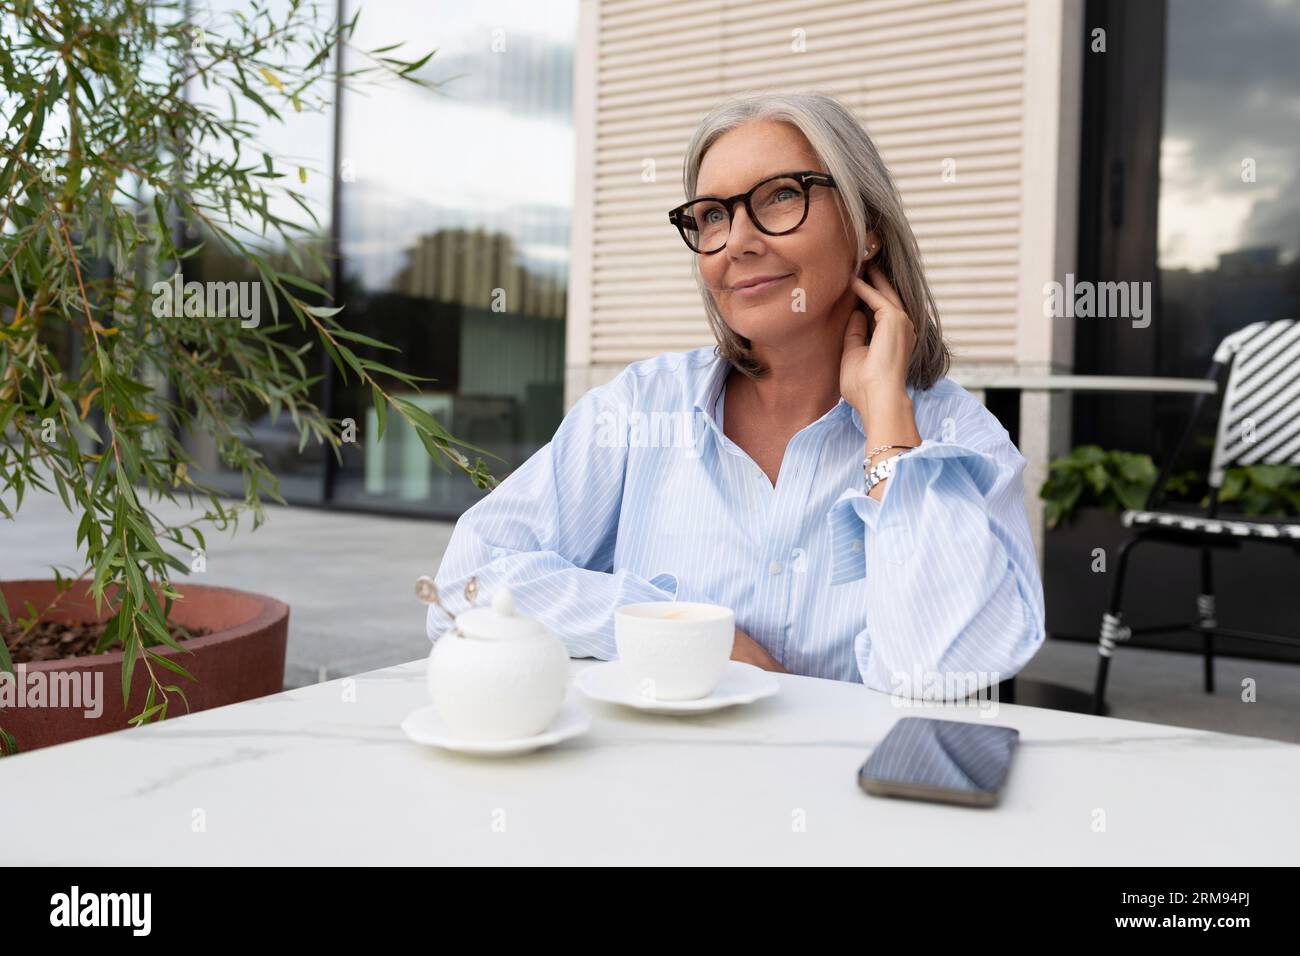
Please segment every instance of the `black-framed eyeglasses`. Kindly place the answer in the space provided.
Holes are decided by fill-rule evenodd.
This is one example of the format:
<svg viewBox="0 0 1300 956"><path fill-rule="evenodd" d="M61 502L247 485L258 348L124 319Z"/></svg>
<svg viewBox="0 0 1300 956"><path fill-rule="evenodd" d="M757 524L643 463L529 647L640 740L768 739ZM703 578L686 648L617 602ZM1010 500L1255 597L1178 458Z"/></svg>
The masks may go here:
<svg viewBox="0 0 1300 956"><path fill-rule="evenodd" d="M712 254L722 250L728 241L735 205L743 201L751 222L763 233L772 236L787 234L801 226L808 216L810 191L813 186L836 187L832 177L825 173L812 170L782 173L763 179L748 191L728 198L702 197L687 202L668 212L669 221L676 225L685 243L696 253Z"/></svg>

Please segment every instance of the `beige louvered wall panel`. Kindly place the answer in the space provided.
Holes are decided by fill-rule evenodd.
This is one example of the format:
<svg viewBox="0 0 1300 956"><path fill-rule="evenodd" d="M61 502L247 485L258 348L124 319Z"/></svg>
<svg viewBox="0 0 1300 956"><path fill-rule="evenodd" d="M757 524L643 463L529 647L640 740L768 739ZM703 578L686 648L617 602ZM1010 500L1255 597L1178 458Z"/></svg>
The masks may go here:
<svg viewBox="0 0 1300 956"><path fill-rule="evenodd" d="M1026 0L958 0L930 3L913 0L750 0L599 0L596 24L594 192L588 360L592 366L614 367L661 352L712 344L686 250L666 220L666 210L681 201L681 155L698 118L725 95L760 88L817 89L837 96L857 111L892 169L920 244L943 321L959 362L1014 363L1020 216ZM943 159L956 160L957 182L945 183L941 177ZM652 160L655 181L643 182L643 171ZM796 35L804 37L805 52L791 50Z"/></svg>

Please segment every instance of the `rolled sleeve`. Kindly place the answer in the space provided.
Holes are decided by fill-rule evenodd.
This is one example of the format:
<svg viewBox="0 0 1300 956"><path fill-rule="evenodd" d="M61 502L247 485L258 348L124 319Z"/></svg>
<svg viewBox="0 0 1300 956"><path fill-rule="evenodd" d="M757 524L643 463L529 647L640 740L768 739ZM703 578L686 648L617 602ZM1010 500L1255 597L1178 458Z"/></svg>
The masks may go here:
<svg viewBox="0 0 1300 956"><path fill-rule="evenodd" d="M831 533L831 584L836 585L866 578L865 626L854 641L864 683L892 693L912 684L914 675L957 668L986 674L983 684L1011 676L1030 659L1043 640L1042 587L1025 510L1022 475L1025 461L1003 431L981 448L950 442L927 441L900 457L881 501L874 500L860 488L846 489L827 512Z"/></svg>
<svg viewBox="0 0 1300 956"><path fill-rule="evenodd" d="M896 560L909 556L912 549L912 522L917 515L922 490L929 482L931 471L952 459L967 471L980 495L987 494L996 479L998 466L990 456L962 445L930 440L899 456L893 476L886 482L884 494L879 500L868 495L862 487L845 489L827 513L831 536L831 585L862 579L866 572L866 556L872 539L881 539L892 548L891 557Z"/></svg>
<svg viewBox="0 0 1300 956"><path fill-rule="evenodd" d="M626 443L601 439L604 416L615 403L631 400L619 392L626 380L622 378L585 394L564 418L553 439L462 515L457 522L435 578L443 604L452 616L469 607L463 590L470 577L476 578L480 594L489 598L501 587L509 587L520 612L541 621L564 641L572 657L615 658L614 611L624 604L677 600L678 578L668 569L645 578L612 566L627 459ZM426 614L426 632L435 641L453 622L446 613L431 605Z"/></svg>

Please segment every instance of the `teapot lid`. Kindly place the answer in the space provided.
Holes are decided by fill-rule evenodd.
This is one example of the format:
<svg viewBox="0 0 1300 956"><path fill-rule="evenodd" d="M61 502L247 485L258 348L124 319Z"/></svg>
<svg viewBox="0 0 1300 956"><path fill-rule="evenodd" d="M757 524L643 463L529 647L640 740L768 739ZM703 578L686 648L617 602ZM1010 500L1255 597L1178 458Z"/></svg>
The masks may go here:
<svg viewBox="0 0 1300 956"><path fill-rule="evenodd" d="M506 587L502 587L495 594L489 606L469 609L456 616L455 625L462 635L469 638L507 640L546 635L550 632L541 622L517 612L512 592Z"/></svg>

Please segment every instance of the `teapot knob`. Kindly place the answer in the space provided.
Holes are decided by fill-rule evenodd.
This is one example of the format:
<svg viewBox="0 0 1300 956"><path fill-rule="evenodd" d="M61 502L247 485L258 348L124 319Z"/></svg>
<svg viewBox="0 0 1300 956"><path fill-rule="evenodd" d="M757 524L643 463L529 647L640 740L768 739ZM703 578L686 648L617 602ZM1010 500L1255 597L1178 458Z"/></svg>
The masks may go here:
<svg viewBox="0 0 1300 956"><path fill-rule="evenodd" d="M501 615L508 616L514 615L515 611L515 603L511 591L504 587L497 591L492 600L491 606L496 613Z"/></svg>

